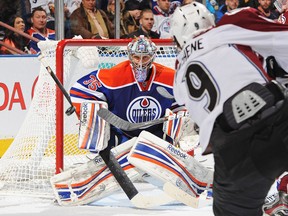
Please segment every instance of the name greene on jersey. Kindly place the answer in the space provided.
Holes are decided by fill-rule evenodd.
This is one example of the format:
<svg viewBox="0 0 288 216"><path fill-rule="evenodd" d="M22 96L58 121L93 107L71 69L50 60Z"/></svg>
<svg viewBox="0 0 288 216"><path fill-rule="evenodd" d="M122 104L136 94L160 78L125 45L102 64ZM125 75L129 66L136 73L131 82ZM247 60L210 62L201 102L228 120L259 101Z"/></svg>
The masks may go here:
<svg viewBox="0 0 288 216"><path fill-rule="evenodd" d="M179 66L180 68L182 64L183 65L193 52L204 49L203 41L202 43L203 38L199 38L198 40L191 41L193 42L189 44L184 47L183 52L182 60L180 65Z"/></svg>

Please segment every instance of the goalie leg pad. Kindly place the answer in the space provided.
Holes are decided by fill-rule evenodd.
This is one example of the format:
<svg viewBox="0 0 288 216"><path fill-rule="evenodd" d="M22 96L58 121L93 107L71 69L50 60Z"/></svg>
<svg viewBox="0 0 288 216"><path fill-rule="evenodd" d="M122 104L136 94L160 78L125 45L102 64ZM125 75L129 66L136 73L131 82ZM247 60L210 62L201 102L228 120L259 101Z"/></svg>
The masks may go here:
<svg viewBox="0 0 288 216"><path fill-rule="evenodd" d="M105 164L101 157L98 155L92 160L75 168L65 171L52 177L50 180L56 200L58 201L59 205L84 205L103 198L108 196L121 189L118 183L109 169ZM134 138L116 147L111 150L116 157L121 166L125 171L132 182L140 177L140 176L133 165L130 164L127 159L127 156L132 146L136 140L136 138Z"/></svg>
<svg viewBox="0 0 288 216"><path fill-rule="evenodd" d="M198 197L204 190L212 191L213 172L205 167L187 153L165 141L146 131L142 131L131 150L128 156L128 161L136 167L146 172L156 178L164 182L169 182L194 197Z"/></svg>

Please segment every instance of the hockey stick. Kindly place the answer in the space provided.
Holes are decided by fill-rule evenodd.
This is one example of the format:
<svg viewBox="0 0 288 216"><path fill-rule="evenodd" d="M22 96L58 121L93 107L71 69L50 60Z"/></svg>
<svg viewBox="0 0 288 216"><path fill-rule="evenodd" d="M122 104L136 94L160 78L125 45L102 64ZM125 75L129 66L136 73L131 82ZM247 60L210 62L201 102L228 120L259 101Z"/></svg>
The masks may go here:
<svg viewBox="0 0 288 216"><path fill-rule="evenodd" d="M156 88L156 89L159 94L165 98L172 100L175 100L174 96L167 91L168 90L163 87L159 86Z"/></svg>
<svg viewBox="0 0 288 216"><path fill-rule="evenodd" d="M110 150L106 148L103 151L99 152L99 154L112 173L119 184L129 199L134 205L135 206L139 208L150 208L154 206L157 206L169 203L170 202L174 201L175 200L168 195L163 194L161 197L157 196L142 195L137 189L122 168L113 154Z"/></svg>
<svg viewBox="0 0 288 216"><path fill-rule="evenodd" d="M151 126L158 124L160 124L166 121L171 119L171 117L169 116L164 117L145 122L137 123L133 123L126 121L123 119L119 117L107 109L101 108L97 111L97 115L98 115L106 121L112 125L122 130L129 131L133 131L139 129L144 129Z"/></svg>
<svg viewBox="0 0 288 216"><path fill-rule="evenodd" d="M66 115L70 116L70 115L74 113L76 109L75 108L72 103L71 99L68 93L55 74L52 70L51 68L45 59L45 56L41 54L38 57L39 60L43 65L46 69L47 71L51 76L61 91L64 95L67 100L71 106L65 111Z"/></svg>

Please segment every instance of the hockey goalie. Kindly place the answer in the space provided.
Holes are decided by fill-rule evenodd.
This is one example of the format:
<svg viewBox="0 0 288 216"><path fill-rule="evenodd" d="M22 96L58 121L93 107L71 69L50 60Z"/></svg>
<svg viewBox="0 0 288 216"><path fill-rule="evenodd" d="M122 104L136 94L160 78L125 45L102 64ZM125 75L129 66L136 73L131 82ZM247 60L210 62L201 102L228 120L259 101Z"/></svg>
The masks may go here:
<svg viewBox="0 0 288 216"><path fill-rule="evenodd" d="M194 129L194 124L190 120L185 107L178 105L173 98L164 96L163 92L173 96L173 90L174 70L154 62L157 48L153 42L141 35L128 44L127 49L129 59L109 69L97 69L82 77L70 88L70 95L80 121L78 148L88 150L94 155L89 162L67 170L52 177L51 182L56 199L60 205L81 205L90 203L108 196L122 189L101 156L101 152L110 150L131 182L142 178L149 183L156 185L164 191L162 197L154 200L156 205L160 205L175 199L190 206L197 207L199 196L205 194L212 194L213 171L198 161L207 159L200 156L197 160L198 135ZM164 123L147 126L149 122L163 118ZM110 111L106 116L98 116L103 109ZM136 124L138 128L129 131L127 125ZM119 124L117 119L122 119Z"/></svg>

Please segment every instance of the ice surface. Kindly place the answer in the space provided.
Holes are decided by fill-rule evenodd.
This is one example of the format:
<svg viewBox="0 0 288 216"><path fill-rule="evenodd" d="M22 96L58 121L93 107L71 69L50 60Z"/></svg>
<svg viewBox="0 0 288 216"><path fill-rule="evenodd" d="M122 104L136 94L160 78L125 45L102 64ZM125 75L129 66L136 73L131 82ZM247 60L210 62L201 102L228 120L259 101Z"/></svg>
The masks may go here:
<svg viewBox="0 0 288 216"><path fill-rule="evenodd" d="M51 200L28 197L24 197L1 196L0 199L0 215L22 215L32 216L36 215L43 216L91 216L139 216L137 215L146 216L178 216L212 216L213 214L211 205L205 206L196 209L184 205L176 201L165 205L148 209L139 209L134 207L123 192L119 192L89 205L83 206L59 206ZM151 195L151 193L158 195L162 193L158 188L146 183L137 183L136 186L143 195L147 194ZM204 201L202 205L205 205Z"/></svg>
<svg viewBox="0 0 288 216"><path fill-rule="evenodd" d="M35 216L93 216L157 216L213 216L211 203L209 206L205 201L200 202L201 207L196 209L184 205L176 201L165 205L156 207L149 209L139 209L133 206L125 194L122 191L86 206L60 206L52 200L28 197L22 196L23 197L0 196L0 215L10 216L8 215ZM163 192L157 188L147 183L136 183L137 190L144 195L147 194L159 195ZM272 194L276 192L276 181L269 193Z"/></svg>

